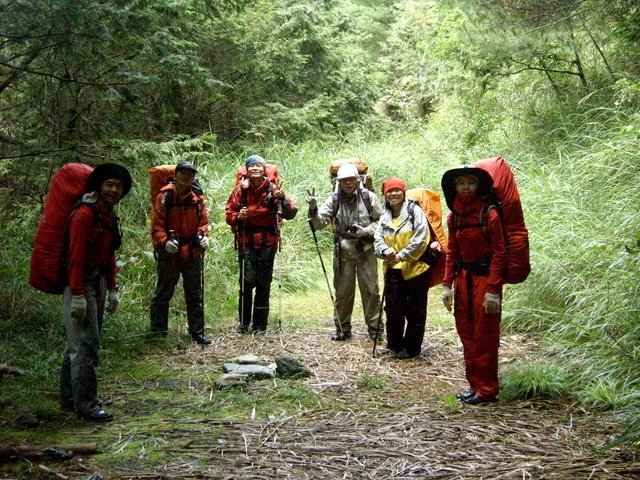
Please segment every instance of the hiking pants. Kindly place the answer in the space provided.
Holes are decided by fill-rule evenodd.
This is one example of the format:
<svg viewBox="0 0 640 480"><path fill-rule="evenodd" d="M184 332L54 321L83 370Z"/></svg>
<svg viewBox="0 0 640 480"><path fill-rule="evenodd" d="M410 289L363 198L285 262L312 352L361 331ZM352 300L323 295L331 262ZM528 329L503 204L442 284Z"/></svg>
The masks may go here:
<svg viewBox="0 0 640 480"><path fill-rule="evenodd" d="M72 296L70 287L66 286L63 295L63 313L66 335L66 347L64 352L60 378L60 399L61 405L73 405L77 412L84 415L101 408L101 403L98 398L98 381L96 369L99 363L98 352L100 345L100 336L106 296L106 276L97 268L85 271L85 296L87 303L87 311L84 319L79 321L71 317L71 304Z"/></svg>
<svg viewBox="0 0 640 480"><path fill-rule="evenodd" d="M355 258L343 254L340 259L334 254L333 263L333 270L334 274L333 281L335 292L337 318L334 315L334 321L337 331L342 331L350 334L352 329L351 320L355 297L355 286L357 278L367 330L370 335L375 335L378 327L380 303L377 272L377 260L372 248ZM380 335L384 332L381 324L380 325Z"/></svg>
<svg viewBox="0 0 640 480"><path fill-rule="evenodd" d="M386 275L385 311L387 316L387 347L394 352L399 352L404 349L410 356L416 356L420 354L424 337L427 312L428 291L431 272L426 272L408 280L404 280L400 269L388 269Z"/></svg>
<svg viewBox="0 0 640 480"><path fill-rule="evenodd" d="M463 269L458 273L455 283L455 314L456 327L463 346L466 376L471 389L484 398L490 400L495 399L499 391L498 368L498 354L499 346L501 313L489 314L484 312L483 303L488 277L471 273L468 269Z"/></svg>
<svg viewBox="0 0 640 480"><path fill-rule="evenodd" d="M253 331L266 330L268 321L271 284L273 273L275 255L277 250L277 245L272 245L261 249L247 248L244 256L239 250L239 274L240 290L238 311L242 326L248 328L253 320ZM255 288L255 297L253 291Z"/></svg>
<svg viewBox="0 0 640 480"><path fill-rule="evenodd" d="M154 296L151 303L150 310L151 332L167 333L168 327L168 320L169 304L174 294L176 285L182 274L184 295L187 313L188 329L190 335L204 334L204 317L202 283L202 259L184 262L173 259L167 259L159 257L157 261L157 282Z"/></svg>

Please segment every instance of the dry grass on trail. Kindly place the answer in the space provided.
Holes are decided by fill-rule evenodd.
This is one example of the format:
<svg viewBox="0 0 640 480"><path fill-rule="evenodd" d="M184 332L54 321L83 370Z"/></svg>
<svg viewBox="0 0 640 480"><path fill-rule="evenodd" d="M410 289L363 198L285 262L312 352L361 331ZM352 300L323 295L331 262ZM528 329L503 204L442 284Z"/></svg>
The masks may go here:
<svg viewBox="0 0 640 480"><path fill-rule="evenodd" d="M126 438L142 445L138 460L105 466L95 466L108 479L283 479L357 479L361 478L386 479L423 478L448 479L588 479L640 478L640 465L617 457L613 450L596 451L606 443L609 426L606 421L576 407L538 400L471 407L448 403L442 396L464 389L460 351L445 329L428 331L425 355L403 362L386 356L371 358L371 341L363 334L357 334L352 341L338 344L329 341L330 330L270 332L264 337L226 333L215 337L213 346L203 349L194 346L163 359L170 368L189 371L191 378L200 378L215 365L233 356L249 353L268 358L277 355L290 355L302 360L313 372L312 376L299 382L319 395L338 399L345 408L300 409L294 413L237 421L214 419L167 419L166 428L138 416L130 426L123 422L118 442L107 448L116 453ZM533 342L517 337L507 337L502 346L502 362L535 355ZM280 380L251 382L251 389L278 388ZM375 388L362 385L363 376L384 380L384 384ZM113 404L126 403L126 397L114 392ZM162 454L162 464L145 456L153 452ZM84 471L91 466L91 460L85 458Z"/></svg>

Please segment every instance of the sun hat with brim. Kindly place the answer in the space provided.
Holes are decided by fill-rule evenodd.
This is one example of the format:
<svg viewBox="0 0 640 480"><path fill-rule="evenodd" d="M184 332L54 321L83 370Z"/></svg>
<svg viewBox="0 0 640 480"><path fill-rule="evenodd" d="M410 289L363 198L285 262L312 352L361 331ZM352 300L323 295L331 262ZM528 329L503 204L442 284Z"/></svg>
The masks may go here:
<svg viewBox="0 0 640 480"><path fill-rule="evenodd" d="M354 178L358 179L359 177L357 166L353 164L344 164L339 167L336 176L337 181L349 178Z"/></svg>
<svg viewBox="0 0 640 480"><path fill-rule="evenodd" d="M450 210L453 210L454 201L456 193L455 180L457 177L465 175L473 175L479 178L479 183L478 194L482 196L487 194L493 185L493 179L487 171L473 166L463 166L463 167L451 169L445 172L442 178L441 184L446 202Z"/></svg>
<svg viewBox="0 0 640 480"><path fill-rule="evenodd" d="M123 166L113 163L105 163L97 166L90 174L85 183L85 192L89 192L98 191L105 180L115 178L120 179L123 183L123 189L122 198L129 192L132 186L132 179L128 170Z"/></svg>

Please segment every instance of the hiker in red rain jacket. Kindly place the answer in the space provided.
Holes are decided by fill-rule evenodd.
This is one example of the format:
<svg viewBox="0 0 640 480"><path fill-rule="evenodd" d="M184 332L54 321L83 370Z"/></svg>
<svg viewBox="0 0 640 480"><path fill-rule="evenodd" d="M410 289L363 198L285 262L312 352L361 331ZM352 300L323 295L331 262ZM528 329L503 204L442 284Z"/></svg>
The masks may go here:
<svg viewBox="0 0 640 480"><path fill-rule="evenodd" d="M254 333L260 335L266 332L268 320L270 291L275 255L280 243L281 218L288 220L293 219L297 213L297 208L289 197L282 191L282 181L278 179L272 183L266 176L266 161L258 155L252 155L245 160L247 175L238 182L229 197L225 208L226 214L226 221L232 228L238 249L240 294L239 299L239 314L240 324L237 330L241 333L247 333L251 327Z"/></svg>
<svg viewBox="0 0 640 480"><path fill-rule="evenodd" d="M203 297L203 252L209 247L208 230L208 219L204 196L198 184L194 180L198 169L190 162L182 161L175 168L175 182L171 182L162 188L156 199L152 220L152 236L157 264L157 283L150 309L151 332L161 338L167 335L169 303L173 296L177 282L182 274L187 316L188 328L191 338L200 345L209 345L211 341L204 333L205 327Z"/></svg>
<svg viewBox="0 0 640 480"><path fill-rule="evenodd" d="M76 411L83 419L100 422L112 420L113 415L104 411L98 398L96 369L99 360L100 336L105 308L108 313L114 313L120 302L117 290L115 252L121 244L121 235L117 217L113 209L116 203L129 192L132 182L129 171L120 165L108 163L97 166L85 181L85 193L79 205L71 214L68 229L68 248L65 254L68 277L68 283L63 293L65 330L67 338L60 378L60 401L63 409Z"/></svg>
<svg viewBox="0 0 640 480"><path fill-rule="evenodd" d="M450 311L455 298L455 318L457 331L462 342L467 380L470 386L469 391L457 395L464 403L474 405L495 401L499 391L498 370L498 351L499 347L503 275L506 265L506 252L500 215L497 208L488 208L487 197L493 183L491 176L484 170L472 166L448 170L442 177L442 187L451 212L447 218L449 237L445 274L443 282L442 300L446 308Z"/></svg>

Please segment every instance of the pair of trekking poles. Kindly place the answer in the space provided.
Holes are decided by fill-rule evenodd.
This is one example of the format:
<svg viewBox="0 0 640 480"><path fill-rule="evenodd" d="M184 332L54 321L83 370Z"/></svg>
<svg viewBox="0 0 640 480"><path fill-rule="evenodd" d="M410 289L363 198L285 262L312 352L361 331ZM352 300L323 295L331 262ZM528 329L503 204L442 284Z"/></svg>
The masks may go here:
<svg viewBox="0 0 640 480"><path fill-rule="evenodd" d="M316 233L316 231L311 218L308 221L316 247L325 279L334 310L334 314L341 334L344 334L338 313L337 306L330 284L327 271L324 263ZM377 325L375 335L373 342L372 356L375 358L378 339L380 334L380 329L382 321L382 317L387 284L385 275L383 282L383 291L380 303L380 307Z"/></svg>
<svg viewBox="0 0 640 480"><path fill-rule="evenodd" d="M244 222L242 222L238 230L238 234L242 239L241 245L236 245L237 250L239 248L241 261L239 307L239 325L241 329L244 327L243 321L244 315L244 299L246 291L245 283L246 265L246 249L244 232L245 228ZM281 257L282 247L282 243L279 239L277 251L278 255L278 330L282 332L282 325L281 321L282 317L282 261Z"/></svg>

